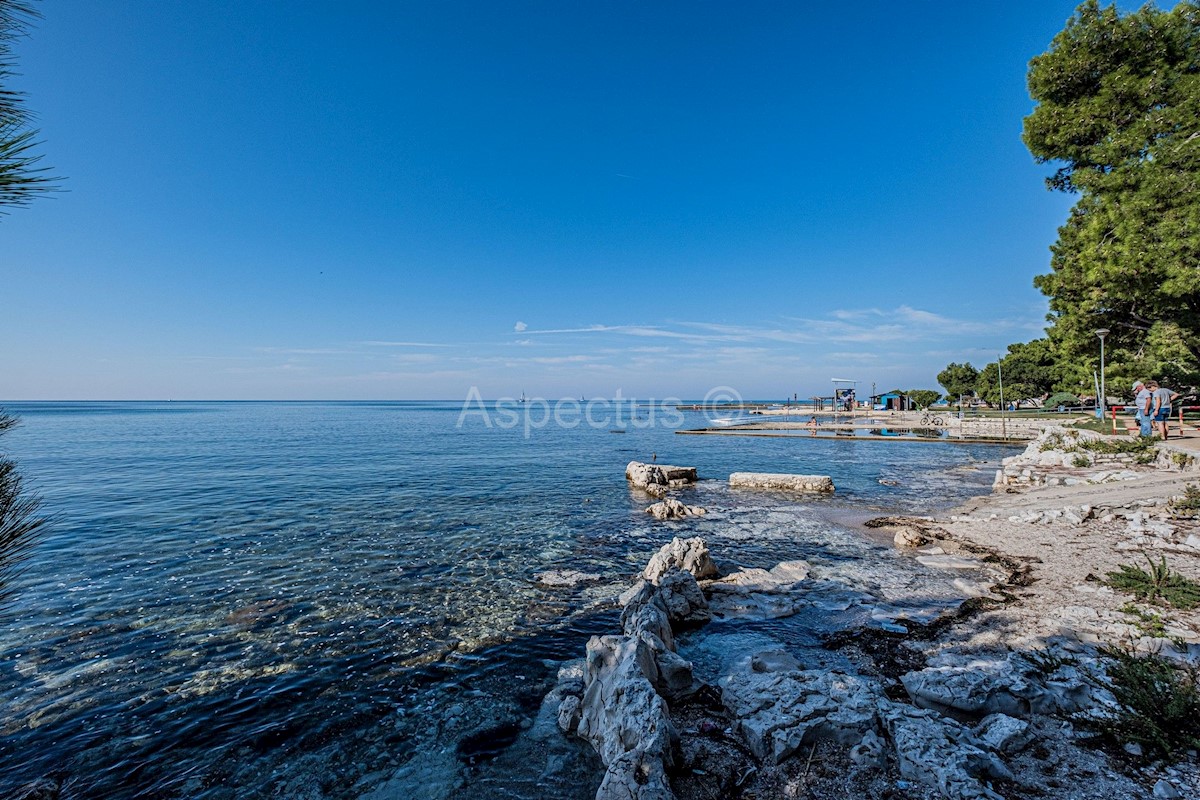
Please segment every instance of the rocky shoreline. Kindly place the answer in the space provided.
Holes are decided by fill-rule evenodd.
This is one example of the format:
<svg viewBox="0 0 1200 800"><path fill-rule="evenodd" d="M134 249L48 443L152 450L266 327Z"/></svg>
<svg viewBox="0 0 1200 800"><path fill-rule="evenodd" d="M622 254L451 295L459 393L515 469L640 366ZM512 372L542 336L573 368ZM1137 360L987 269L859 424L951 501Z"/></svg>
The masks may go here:
<svg viewBox="0 0 1200 800"><path fill-rule="evenodd" d="M1101 743L1090 723L1112 713L1116 702L1107 685L1104 647L1118 647L1200 665L1200 612L1140 607L1104 583L1103 576L1150 553L1170 556L1172 569L1189 579L1200 579L1200 526L1194 518L1173 516L1167 501L1200 477L1195 456L1161 448L1126 457L1086 446L1096 435L1052 428L997 473L994 493L940 518L891 517L867 523L894 535L896 545L934 573L987 574L987 580L953 580L962 597L940 616L877 607L867 623L825 635L817 648L800 651L772 637L771 622L831 600L830 582L803 560L725 571L700 537L676 536L650 560L637 583L623 595L620 631L590 639L584 659L566 664L542 708L566 733L589 742L606 768L597 799L866 797L871 798L1163 798L1199 796L1200 774L1194 750L1154 762L1145 753ZM643 480L657 499L695 479L694 473L631 464L626 476ZM693 508L654 516L685 529Z"/></svg>

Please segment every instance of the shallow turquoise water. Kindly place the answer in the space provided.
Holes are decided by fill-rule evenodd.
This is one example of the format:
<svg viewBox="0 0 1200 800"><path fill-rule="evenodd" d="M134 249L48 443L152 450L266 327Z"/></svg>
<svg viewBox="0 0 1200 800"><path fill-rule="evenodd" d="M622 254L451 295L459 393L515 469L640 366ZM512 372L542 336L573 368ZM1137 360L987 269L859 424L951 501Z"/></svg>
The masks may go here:
<svg viewBox="0 0 1200 800"><path fill-rule="evenodd" d="M0 797L39 777L61 781L72 797L354 797L414 754L488 722L470 718L473 699L484 695L502 718L531 716L556 660L577 657L588 635L612 627L612 613L594 604L606 586L623 586L657 546L690 528L652 524L626 486L622 468L632 458L697 466L704 481L691 495L718 512L699 530L723 538L719 560L767 566L782 558L864 558L823 533L845 509L892 511L946 506L986 489L991 473L984 467L1009 451L979 446L674 435L660 410L626 407L625 434L588 426L503 429L473 414L460 425L460 403L8 403L24 424L0 441L41 494L56 522L19 581L17 603L0 620ZM831 474L839 491L829 499L738 495L721 481L740 470ZM598 587L546 588L536 578L549 569L574 569L598 575ZM684 428L706 423L699 413L666 420Z"/></svg>

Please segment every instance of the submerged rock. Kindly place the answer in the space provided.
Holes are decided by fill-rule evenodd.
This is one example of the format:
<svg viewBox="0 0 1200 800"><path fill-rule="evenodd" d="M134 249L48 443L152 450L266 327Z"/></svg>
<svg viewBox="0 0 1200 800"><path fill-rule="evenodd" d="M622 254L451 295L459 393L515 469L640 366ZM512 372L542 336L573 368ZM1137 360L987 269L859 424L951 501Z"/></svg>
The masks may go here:
<svg viewBox="0 0 1200 800"><path fill-rule="evenodd" d="M834 485L831 476L767 473L736 472L729 476L729 485L734 488L767 489L807 492L834 492Z"/></svg>
<svg viewBox="0 0 1200 800"><path fill-rule="evenodd" d="M710 593L709 606L712 615L721 618L777 618L789 616L810 603L806 594L797 591L799 585L807 580L809 575L809 564L802 560L780 562L770 570L751 568L734 573L720 579L706 582L704 588Z"/></svg>
<svg viewBox="0 0 1200 800"><path fill-rule="evenodd" d="M587 573L577 570L568 569L564 570L550 570L540 573L536 577L537 582L544 586L557 588L562 587L573 587L582 583L596 582L602 580L603 576L593 573Z"/></svg>

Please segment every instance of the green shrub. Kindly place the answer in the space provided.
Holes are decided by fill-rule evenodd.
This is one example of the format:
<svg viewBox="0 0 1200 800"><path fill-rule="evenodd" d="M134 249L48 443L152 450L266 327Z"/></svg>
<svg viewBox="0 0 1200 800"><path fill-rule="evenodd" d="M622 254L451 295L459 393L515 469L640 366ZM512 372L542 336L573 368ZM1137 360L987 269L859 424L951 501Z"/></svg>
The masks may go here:
<svg viewBox="0 0 1200 800"><path fill-rule="evenodd" d="M1142 610L1132 603L1127 603L1120 609L1122 613L1134 618L1133 624L1143 635L1158 638L1166 638L1166 619L1157 613Z"/></svg>
<svg viewBox="0 0 1200 800"><path fill-rule="evenodd" d="M1119 571L1107 573L1106 584L1115 589L1133 594L1137 599L1153 602L1162 601L1178 609L1189 610L1200 606L1200 584L1168 569L1164 556L1157 564L1147 554L1147 559L1151 568L1149 572L1131 565L1120 565Z"/></svg>
<svg viewBox="0 0 1200 800"><path fill-rule="evenodd" d="M1054 674L1060 667L1077 664L1077 659L1070 655L1060 655L1047 649L1022 652L1021 656L1035 668L1040 675L1047 678Z"/></svg>
<svg viewBox="0 0 1200 800"><path fill-rule="evenodd" d="M1200 486L1189 484L1185 487L1183 496L1172 499L1168 505L1168 509L1172 515L1182 517L1200 516Z"/></svg>
<svg viewBox="0 0 1200 800"><path fill-rule="evenodd" d="M1043 408L1050 410L1056 410L1059 405L1070 407L1076 407L1080 406L1082 402L1079 397L1068 392L1059 392L1052 395L1044 401Z"/></svg>
<svg viewBox="0 0 1200 800"><path fill-rule="evenodd" d="M1105 438L1080 442L1079 447L1095 453L1110 454L1124 454L1141 455L1149 452L1153 454L1157 448L1153 439L1149 437L1126 438L1122 437L1107 437Z"/></svg>
<svg viewBox="0 0 1200 800"><path fill-rule="evenodd" d="M1140 654L1116 648L1107 648L1101 651L1106 660L1107 681L1103 685L1116 697L1117 709L1098 723L1102 732L1119 744L1136 743L1148 751L1168 756L1200 747L1200 672L1195 665L1179 665L1157 654Z"/></svg>
<svg viewBox="0 0 1200 800"><path fill-rule="evenodd" d="M1072 464L1076 467L1086 467L1091 464L1091 460L1084 454L1078 454L1072 458Z"/></svg>
<svg viewBox="0 0 1200 800"><path fill-rule="evenodd" d="M1051 434L1040 444L1039 449L1040 452L1044 452L1061 449L1063 442L1062 437L1057 434Z"/></svg>

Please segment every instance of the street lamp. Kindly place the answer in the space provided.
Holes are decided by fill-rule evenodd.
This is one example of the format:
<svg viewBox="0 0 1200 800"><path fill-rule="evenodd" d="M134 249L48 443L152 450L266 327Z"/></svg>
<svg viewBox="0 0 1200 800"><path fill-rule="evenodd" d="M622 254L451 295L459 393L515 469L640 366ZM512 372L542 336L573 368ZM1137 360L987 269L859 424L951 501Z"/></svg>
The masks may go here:
<svg viewBox="0 0 1200 800"><path fill-rule="evenodd" d="M1103 419L1106 409L1105 367L1105 338L1110 332L1108 328L1095 329L1095 334L1100 338L1100 397L1098 400L1099 416Z"/></svg>

